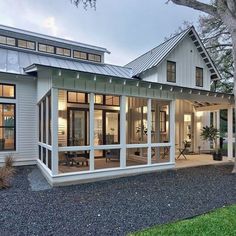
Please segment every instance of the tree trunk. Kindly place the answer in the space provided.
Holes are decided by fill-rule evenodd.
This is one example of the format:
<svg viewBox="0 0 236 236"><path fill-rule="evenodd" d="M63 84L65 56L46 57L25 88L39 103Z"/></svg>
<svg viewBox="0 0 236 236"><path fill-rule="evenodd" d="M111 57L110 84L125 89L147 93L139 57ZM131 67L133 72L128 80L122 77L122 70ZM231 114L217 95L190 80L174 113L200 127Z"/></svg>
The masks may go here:
<svg viewBox="0 0 236 236"><path fill-rule="evenodd" d="M233 30L232 28L231 34L232 38L233 50L232 50L234 62L234 91L235 107L235 129L236 127L236 25ZM232 171L232 173L235 173L236 175L236 158L234 157L235 158L234 167ZM236 141L235 143L235 153L236 151ZM235 138L236 140L236 137Z"/></svg>

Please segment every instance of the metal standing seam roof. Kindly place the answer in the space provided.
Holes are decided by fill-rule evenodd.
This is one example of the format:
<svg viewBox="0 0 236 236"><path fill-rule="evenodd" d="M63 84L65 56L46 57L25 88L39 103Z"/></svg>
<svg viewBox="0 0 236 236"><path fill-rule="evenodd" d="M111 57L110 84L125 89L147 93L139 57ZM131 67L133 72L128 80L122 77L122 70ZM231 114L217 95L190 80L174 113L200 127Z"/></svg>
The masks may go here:
<svg viewBox="0 0 236 236"><path fill-rule="evenodd" d="M203 60L207 63L205 64L210 64L210 68L213 68L210 70L213 70L215 75L219 78L221 77L219 73L219 72L215 66L203 44L200 39L194 27L192 26L173 37L163 43L151 50L137 58L126 65L127 66L133 69L133 76L138 76L143 72L160 64L173 49L188 35L189 35L194 42L195 46L196 44L195 40L197 41L199 45L198 50L202 57L204 57Z"/></svg>
<svg viewBox="0 0 236 236"><path fill-rule="evenodd" d="M132 69L127 67L123 67L114 65L100 63L86 62L71 59L56 57L49 55L44 55L17 50L8 49L0 48L0 72L5 72L17 74L27 74L27 68L37 65L52 67L60 69L66 69L97 74L114 77L119 77L127 79L131 79L132 75Z"/></svg>
<svg viewBox="0 0 236 236"><path fill-rule="evenodd" d="M188 28L188 29L173 37L156 47L144 54L127 64L126 66L131 67L133 70L133 76L138 75L143 72L153 67L158 65L167 55L192 29L192 27Z"/></svg>

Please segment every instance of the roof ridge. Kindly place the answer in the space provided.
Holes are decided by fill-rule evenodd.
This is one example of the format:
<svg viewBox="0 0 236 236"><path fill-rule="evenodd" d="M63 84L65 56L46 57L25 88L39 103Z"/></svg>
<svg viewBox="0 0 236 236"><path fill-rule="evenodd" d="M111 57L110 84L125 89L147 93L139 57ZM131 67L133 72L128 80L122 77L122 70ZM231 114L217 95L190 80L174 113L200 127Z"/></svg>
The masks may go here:
<svg viewBox="0 0 236 236"><path fill-rule="evenodd" d="M195 27L193 25L191 26L177 34L166 40L160 44L154 47L148 51L142 54L136 58L125 65L123 66L127 66L131 63L137 60L143 56L147 54L156 49L162 45L179 36L179 35L184 33L185 32L189 31L191 29Z"/></svg>

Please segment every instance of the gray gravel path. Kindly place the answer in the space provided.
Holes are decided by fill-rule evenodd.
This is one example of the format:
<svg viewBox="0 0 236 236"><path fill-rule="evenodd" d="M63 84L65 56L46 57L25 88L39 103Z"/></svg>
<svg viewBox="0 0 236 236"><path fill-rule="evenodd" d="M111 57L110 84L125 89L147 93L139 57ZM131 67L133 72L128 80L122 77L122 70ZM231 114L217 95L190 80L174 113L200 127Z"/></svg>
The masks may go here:
<svg viewBox="0 0 236 236"><path fill-rule="evenodd" d="M38 191L32 191L32 182L29 181L31 173L37 171L35 167L19 167L12 188L0 191L0 235L58 235L122 235L148 227L190 217L207 212L216 208L226 205L236 203L236 176L231 174L232 166L228 165L216 165L160 172L87 184L72 186L52 188L44 190L36 189Z"/></svg>

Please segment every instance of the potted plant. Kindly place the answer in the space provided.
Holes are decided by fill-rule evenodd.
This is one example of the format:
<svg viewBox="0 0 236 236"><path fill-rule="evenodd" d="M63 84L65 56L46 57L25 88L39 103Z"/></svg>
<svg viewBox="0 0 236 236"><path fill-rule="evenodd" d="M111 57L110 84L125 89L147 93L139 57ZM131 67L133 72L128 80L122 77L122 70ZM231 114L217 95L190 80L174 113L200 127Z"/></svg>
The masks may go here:
<svg viewBox="0 0 236 236"><path fill-rule="evenodd" d="M203 140L207 140L211 142L213 142L214 146L213 156L213 160L216 160L221 161L222 159L222 152L220 148L219 148L217 144L217 140L219 137L219 130L212 125L210 126L206 126L202 128L201 136Z"/></svg>

